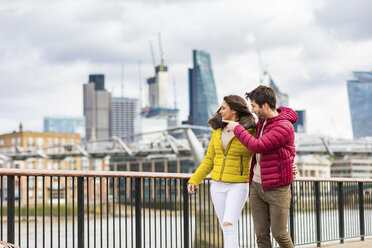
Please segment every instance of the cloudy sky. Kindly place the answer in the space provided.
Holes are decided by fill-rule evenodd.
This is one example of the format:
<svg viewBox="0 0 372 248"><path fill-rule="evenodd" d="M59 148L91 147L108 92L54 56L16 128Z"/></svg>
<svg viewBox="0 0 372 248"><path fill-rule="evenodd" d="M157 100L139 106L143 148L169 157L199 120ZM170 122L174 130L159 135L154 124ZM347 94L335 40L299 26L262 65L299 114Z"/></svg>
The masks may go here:
<svg viewBox="0 0 372 248"><path fill-rule="evenodd" d="M219 100L226 94L243 94L258 86L261 70L257 50L260 50L264 63L280 90L288 94L291 108L307 110L308 133L347 138L352 137L346 82L352 75L353 70L372 70L372 36L372 2L368 0L280 0L276 1L268 0L255 1L241 0L181 0L67 1L20 1L2 0L0 7L0 133L6 133L17 129L21 121L26 130L43 131L43 116L78 116L83 114L82 99L82 85L87 82L89 74L104 73L106 78L106 88L116 96L121 96L121 82L124 82L124 97L140 97L139 89L142 82L144 105L147 101L147 88L144 80L153 74L149 40L153 42L156 60L159 61L158 33L161 33L165 60L169 67L169 106L174 107L173 80L176 86L177 105L181 110L181 119L186 119L188 114L188 87L187 68L192 67L192 48L210 52Z"/></svg>

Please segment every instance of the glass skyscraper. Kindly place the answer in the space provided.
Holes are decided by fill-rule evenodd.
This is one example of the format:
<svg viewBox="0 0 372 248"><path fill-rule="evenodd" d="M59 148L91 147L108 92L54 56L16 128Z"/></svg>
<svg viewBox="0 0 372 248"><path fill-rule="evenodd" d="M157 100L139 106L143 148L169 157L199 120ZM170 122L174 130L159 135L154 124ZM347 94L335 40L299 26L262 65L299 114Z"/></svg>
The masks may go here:
<svg viewBox="0 0 372 248"><path fill-rule="evenodd" d="M216 90L212 68L211 63L210 55L206 52L197 50L193 50L193 68L189 70L189 107L190 111L189 114L188 123L192 125L208 126L208 120L218 109L219 105L218 103Z"/></svg>
<svg viewBox="0 0 372 248"><path fill-rule="evenodd" d="M296 110L297 115L298 113L298 118L296 123L293 124L293 125L295 132L302 133L306 133L306 110Z"/></svg>
<svg viewBox="0 0 372 248"><path fill-rule="evenodd" d="M85 117L44 117L44 132L55 132L66 133L70 133L74 134L75 133L80 134L81 139L84 140L85 138Z"/></svg>
<svg viewBox="0 0 372 248"><path fill-rule="evenodd" d="M372 137L372 72L365 72L358 71L352 73L356 79L347 81L348 94L353 133L354 138L359 138L368 136Z"/></svg>

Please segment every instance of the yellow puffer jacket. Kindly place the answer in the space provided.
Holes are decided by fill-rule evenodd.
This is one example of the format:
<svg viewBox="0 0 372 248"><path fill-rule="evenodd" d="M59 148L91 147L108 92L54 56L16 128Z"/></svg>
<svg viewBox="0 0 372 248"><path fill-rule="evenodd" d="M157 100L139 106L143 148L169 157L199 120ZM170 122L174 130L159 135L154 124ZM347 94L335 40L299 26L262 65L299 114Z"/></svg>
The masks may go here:
<svg viewBox="0 0 372 248"><path fill-rule="evenodd" d="M211 178L216 181L240 183L249 181L250 165L250 161L253 153L247 149L235 136L232 137L227 146L224 152L221 139L221 128L218 129L214 130L212 135L206 155L204 159L189 181L188 183L191 183L197 186L202 182L209 173L211 173ZM255 137L256 130L254 127L246 130Z"/></svg>

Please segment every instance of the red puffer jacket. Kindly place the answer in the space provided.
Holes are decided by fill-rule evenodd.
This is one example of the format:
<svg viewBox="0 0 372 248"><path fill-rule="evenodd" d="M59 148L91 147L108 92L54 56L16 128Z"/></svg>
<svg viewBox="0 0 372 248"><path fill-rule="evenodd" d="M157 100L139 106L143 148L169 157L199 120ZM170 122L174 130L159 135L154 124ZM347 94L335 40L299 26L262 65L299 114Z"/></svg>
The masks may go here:
<svg viewBox="0 0 372 248"><path fill-rule="evenodd" d="M295 156L294 133L294 129L292 124L296 122L298 117L296 112L289 108L281 107L277 109L279 115L272 118L268 118L261 137L258 138L261 129L263 125L264 121L259 121L257 128L256 139L240 125L236 126L234 130L234 134L242 143L245 146L254 153L261 153L260 161L261 171L262 186L264 190L276 188L291 184L294 178L292 168ZM250 185L253 177L253 169L256 163L256 157L253 153L250 171Z"/></svg>

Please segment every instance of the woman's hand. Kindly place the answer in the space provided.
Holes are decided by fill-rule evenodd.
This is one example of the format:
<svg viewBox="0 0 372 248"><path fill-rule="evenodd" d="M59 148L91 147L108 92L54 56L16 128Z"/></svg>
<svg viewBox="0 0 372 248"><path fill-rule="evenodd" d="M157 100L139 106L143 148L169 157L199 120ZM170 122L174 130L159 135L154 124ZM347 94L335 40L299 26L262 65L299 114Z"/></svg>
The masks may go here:
<svg viewBox="0 0 372 248"><path fill-rule="evenodd" d="M189 183L187 189L188 187L188 193L190 194L194 194L195 192L195 185L191 183Z"/></svg>

